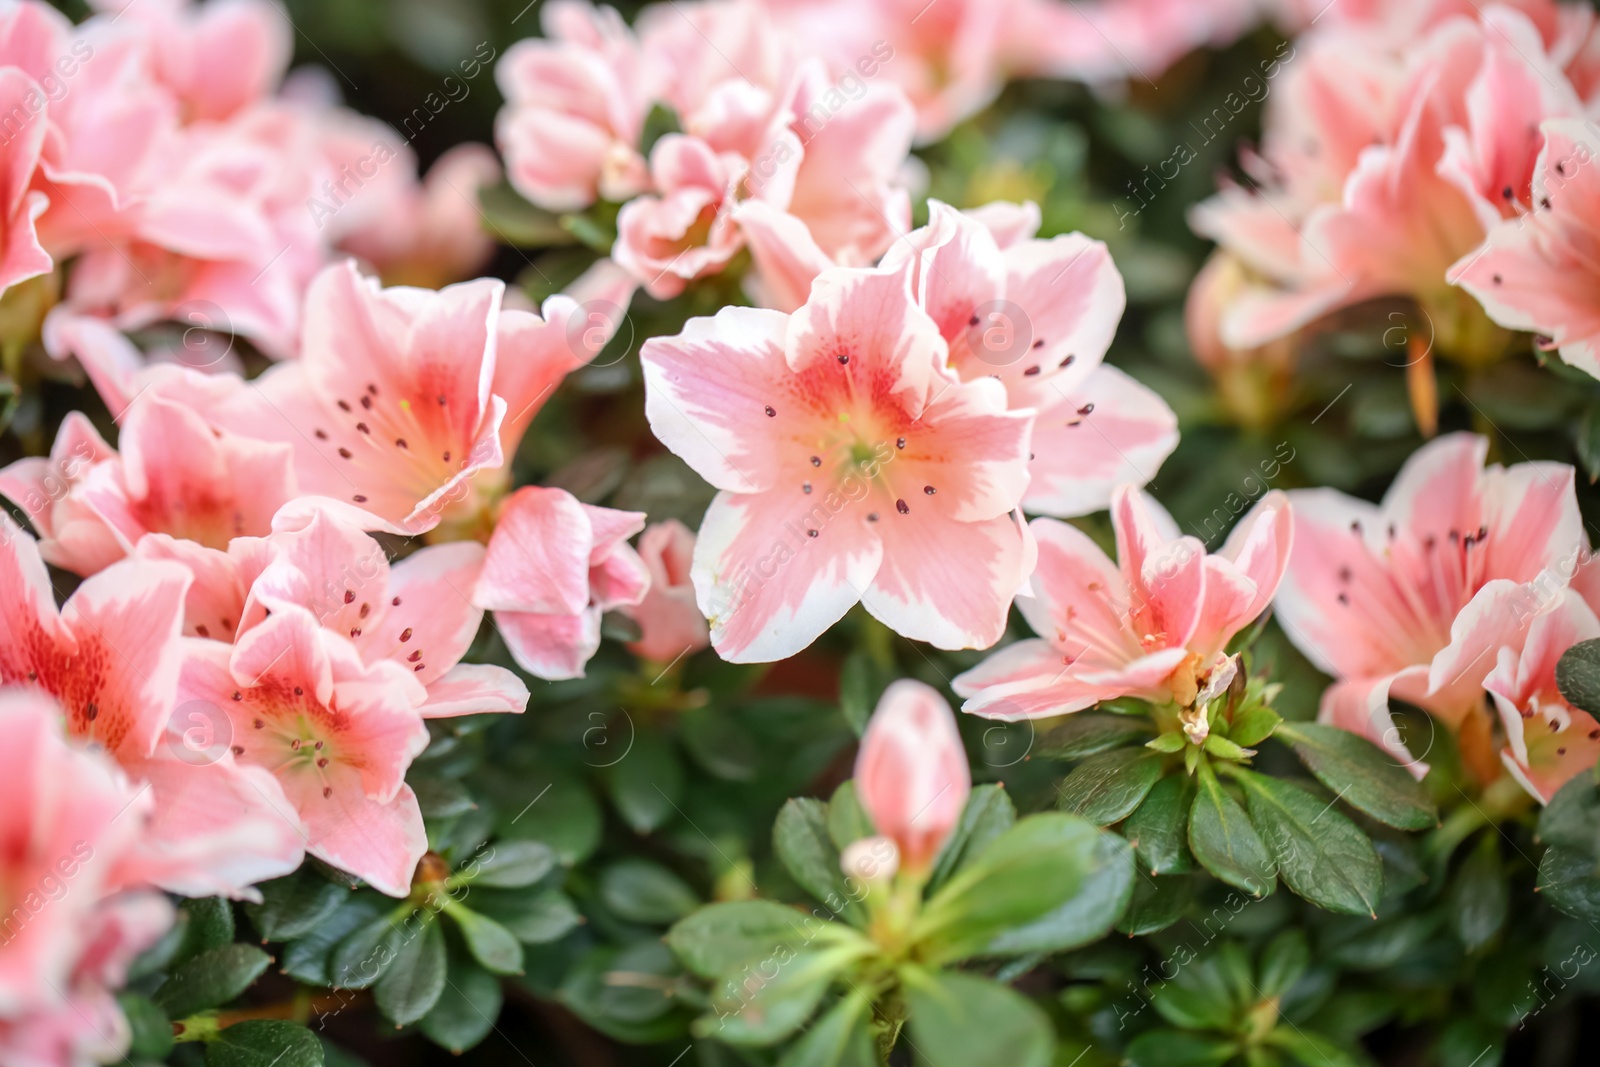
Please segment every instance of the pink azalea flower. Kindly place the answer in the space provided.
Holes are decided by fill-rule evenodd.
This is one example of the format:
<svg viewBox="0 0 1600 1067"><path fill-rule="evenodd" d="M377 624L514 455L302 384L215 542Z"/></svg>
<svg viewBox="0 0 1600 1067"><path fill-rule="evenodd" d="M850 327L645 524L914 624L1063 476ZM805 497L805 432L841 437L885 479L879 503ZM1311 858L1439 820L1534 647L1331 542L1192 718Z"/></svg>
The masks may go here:
<svg viewBox="0 0 1600 1067"><path fill-rule="evenodd" d="M1494 322L1509 328L1535 332L1548 339L1566 362L1600 378L1600 306L1593 289L1597 268L1591 253L1600 232L1600 178L1596 174L1600 143L1583 119L1557 119L1543 124L1544 143L1532 188L1532 209L1492 226L1483 245L1454 266L1449 277L1477 298Z"/></svg>
<svg viewBox="0 0 1600 1067"><path fill-rule="evenodd" d="M510 495L505 501L486 552L472 599L475 604L494 613L494 622L515 660L528 672L549 680L582 677L584 665L599 647L601 617L605 611L641 603L651 575L627 539L644 528L644 514L585 505L563 490L528 486Z"/></svg>
<svg viewBox="0 0 1600 1067"><path fill-rule="evenodd" d="M3 214L3 238L0 242L0 293L21 281L49 272L53 266L53 260L40 243L34 222L48 207L48 198L30 187L41 158L47 123L35 118L7 137L0 146L0 210ZM0 69L0 115L27 114L27 102L43 100L39 86L19 69Z"/></svg>
<svg viewBox="0 0 1600 1067"><path fill-rule="evenodd" d="M1268 134L1261 160L1246 159L1257 193L1230 189L1194 210L1193 225L1243 262L1258 279L1222 318L1222 338L1229 348L1250 349L1293 332L1335 309L1381 296L1410 296L1428 315L1441 353L1471 359L1486 342L1484 324L1445 279L1450 267L1480 243L1486 224L1530 205L1529 189L1539 142L1531 131L1546 117L1581 113L1583 105L1533 23L1511 8L1494 7L1478 18L1449 18L1391 50L1381 41L1329 30L1295 45L1305 58L1284 59L1284 90L1269 103Z"/></svg>
<svg viewBox="0 0 1600 1067"><path fill-rule="evenodd" d="M1484 682L1493 699L1508 741L1500 756L1506 768L1540 803L1547 803L1568 780L1593 767L1600 756L1600 726L1590 714L1572 706L1561 693L1556 681L1556 666L1563 652L1579 642L1600 638L1600 623L1591 607L1571 589L1561 591L1549 607L1532 618L1518 647L1501 645L1495 665Z"/></svg>
<svg viewBox="0 0 1600 1067"><path fill-rule="evenodd" d="M0 684L33 686L55 697L65 710L67 734L102 747L135 782L146 783L155 804L139 849L144 878L160 887L192 895L228 894L248 897L251 883L291 872L302 858L297 827L273 810L284 802L270 774L238 764L212 734L221 724L221 713L210 707L189 706L177 697L179 672L185 657L179 629L191 575L168 561L123 560L85 580L58 611L47 572L34 541L7 519L0 522ZM199 745L186 744L185 731L198 729L203 736Z"/></svg>
<svg viewBox="0 0 1600 1067"><path fill-rule="evenodd" d="M650 339L642 351L649 421L657 437L719 490L700 529L692 577L718 653L733 662L779 660L804 648L857 602L900 634L945 648L987 647L1003 634L1009 601L1032 571L1032 544L1015 512L1026 486L1030 412L1007 411L1003 385L986 379L963 383L946 369L947 349L936 325L911 299L909 270L832 269L818 276L807 304L793 314L727 307L710 319L694 319L678 337Z"/></svg>
<svg viewBox="0 0 1600 1067"><path fill-rule="evenodd" d="M994 212L1003 227L998 237L983 221L932 199L929 225L900 242L885 256L884 266L915 262L918 300L938 325L949 349L950 366L964 381L997 377L1006 387L1011 408L1035 410L1029 484L1022 508L1057 516L1083 515L1106 508L1115 485L1148 482L1178 443L1176 417L1158 395L1103 361L1125 304L1122 281L1104 245L1075 233L1036 240L1037 208L1022 209L1032 225L1016 223L1016 210Z"/></svg>
<svg viewBox="0 0 1600 1067"><path fill-rule="evenodd" d="M1265 610L1279 586L1295 538L1288 500L1278 491L1269 492L1236 526L1219 553L1208 555L1200 539L1182 535L1162 506L1131 485L1114 493L1111 512L1119 561L1113 562L1084 532L1052 519L1035 519L1031 526L1039 543L1039 561L1033 584L1035 595L1019 597L1016 604L1038 637L1014 643L954 680L953 689L967 699L962 709L985 717L1002 719L1041 718L1082 710L1109 698L1128 696L1191 707L1209 683L1231 675L1234 668L1224 652L1229 641Z"/></svg>
<svg viewBox="0 0 1600 1067"><path fill-rule="evenodd" d="M269 615L296 606L312 613L324 628L351 641L367 666L387 659L409 672L428 692L418 711L424 718L524 710L528 697L526 686L511 672L497 666L460 663L480 628L483 612L470 598L484 561L485 547L467 540L422 548L392 566L381 544L350 521L328 512L316 512L300 529L280 530L266 540L273 558L255 577L237 616L245 633ZM248 568L256 554L247 549L229 554Z"/></svg>
<svg viewBox="0 0 1600 1067"><path fill-rule="evenodd" d="M419 708L427 694L411 670L388 657L366 664L353 642L324 630L311 612L291 604L276 607L270 617L240 634L232 648L216 641L189 641L179 688L179 701L221 711L230 727L232 754L242 766L271 772L281 790L282 818L294 820L303 834L306 851L362 879L392 897L408 893L413 872L426 849L426 837L416 797L404 780L407 767L429 742Z"/></svg>
<svg viewBox="0 0 1600 1067"><path fill-rule="evenodd" d="M645 70L637 41L615 10L575 0L546 4L541 14L546 36L522 41L510 48L496 68L496 80L508 103L496 121L496 141L506 160L508 178L515 187L533 202L554 211L579 211L599 197L620 202L641 191L649 184L645 164L637 149L651 102L644 85Z"/></svg>
<svg viewBox="0 0 1600 1067"><path fill-rule="evenodd" d="M0 491L23 507L43 538L40 551L50 563L83 575L93 574L126 555L147 533L164 533L222 550L235 537L269 533L273 512L294 495L290 448L221 431L195 411L154 391L138 397L124 415L120 455L105 443L85 417L75 411L65 419L49 459L25 457L0 471Z"/></svg>
<svg viewBox="0 0 1600 1067"><path fill-rule="evenodd" d="M626 611L640 625L641 639L629 646L636 654L650 661L669 664L709 644L709 629L698 608L690 575L695 544L695 535L675 519L649 525L639 539L638 553L649 574L649 589L642 601Z"/></svg>
<svg viewBox="0 0 1600 1067"><path fill-rule="evenodd" d="M347 263L325 269L308 291L301 359L270 370L223 405L231 425L252 436L291 444L301 491L370 513L396 532L416 534L432 529L444 518L474 523L507 476L499 471L532 416L565 374L593 357L623 319L621 305L602 298L587 306L561 295L546 302L543 319L525 311L501 310L502 282L486 278L433 291L398 287L382 290ZM628 287L613 290L625 305ZM497 473L476 481L481 471Z"/></svg>
<svg viewBox="0 0 1600 1067"><path fill-rule="evenodd" d="M853 775L858 799L879 834L896 843L900 868L917 876L926 873L960 818L972 788L966 753L949 705L937 691L922 683L904 678L891 684L882 696L862 738Z"/></svg>
<svg viewBox="0 0 1600 1067"><path fill-rule="evenodd" d="M436 288L477 275L493 255L495 240L486 228L477 201L479 190L500 182L501 169L492 151L480 144L462 144L450 149L435 162L422 183L408 183L365 228L343 236L338 246L373 267L386 283Z"/></svg>
<svg viewBox="0 0 1600 1067"><path fill-rule="evenodd" d="M0 918L0 1060L23 1067L58 1067L114 1060L127 1054L130 1028L110 992L123 984L130 961L171 925L172 907L157 893L133 891L112 896L127 887L127 870L152 806L151 798L128 781L109 758L66 743L60 728L60 708L37 693L10 688L0 692L0 729L8 741L0 754L8 796L0 810L5 859L0 869L7 910Z"/></svg>
<svg viewBox="0 0 1600 1067"><path fill-rule="evenodd" d="M1420 776L1427 767L1404 746L1388 712L1390 696L1423 707L1459 733L1468 765L1485 778L1495 773L1482 688L1501 647L1525 622L1505 588L1539 582L1565 586L1586 547L1570 467L1552 462L1483 467L1489 442L1471 434L1450 434L1428 444L1410 457L1379 506L1325 488L1291 492L1296 518L1295 546L1277 602L1278 616L1291 640L1317 667L1337 679L1322 697L1321 719L1382 744Z"/></svg>
<svg viewBox="0 0 1600 1067"><path fill-rule="evenodd" d="M651 152L651 175L659 195L639 196L623 206L617 220L618 236L612 255L616 263L634 275L652 297L664 300L680 294L689 280L720 271L741 247L739 231L729 214L736 184L744 177L745 164L737 155L720 155L702 140L678 134L664 135Z"/></svg>

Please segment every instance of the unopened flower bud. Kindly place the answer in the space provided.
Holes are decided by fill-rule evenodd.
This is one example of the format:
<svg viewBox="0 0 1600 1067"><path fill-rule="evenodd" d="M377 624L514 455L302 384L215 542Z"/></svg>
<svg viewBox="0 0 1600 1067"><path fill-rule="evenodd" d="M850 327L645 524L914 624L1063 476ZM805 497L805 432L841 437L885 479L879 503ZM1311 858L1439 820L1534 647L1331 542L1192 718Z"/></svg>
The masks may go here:
<svg viewBox="0 0 1600 1067"><path fill-rule="evenodd" d="M906 870L926 872L962 813L972 786L966 754L950 706L935 690L919 682L900 679L884 692L862 740L854 774L859 801L880 834L893 841Z"/></svg>

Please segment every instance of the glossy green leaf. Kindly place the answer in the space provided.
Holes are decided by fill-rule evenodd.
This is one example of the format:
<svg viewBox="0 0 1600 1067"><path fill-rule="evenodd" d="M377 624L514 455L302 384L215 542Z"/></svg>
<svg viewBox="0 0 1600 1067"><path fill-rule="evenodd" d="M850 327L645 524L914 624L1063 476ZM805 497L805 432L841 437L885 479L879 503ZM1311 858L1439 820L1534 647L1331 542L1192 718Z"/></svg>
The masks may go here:
<svg viewBox="0 0 1600 1067"><path fill-rule="evenodd" d="M521 943L504 927L493 920L462 905L449 904L445 911L456 923L467 949L478 962L491 971L500 974L516 974L522 972L523 956Z"/></svg>
<svg viewBox="0 0 1600 1067"><path fill-rule="evenodd" d="M667 942L691 971L704 977L713 978L732 973L745 966L796 952L814 937L826 937L834 924L823 924L808 913L770 901L754 900L708 905L675 924L667 934Z"/></svg>
<svg viewBox="0 0 1600 1067"><path fill-rule="evenodd" d="M1011 955L1063 952L1090 944L1106 935L1122 917L1132 896L1137 873L1132 848L1127 841L1110 831L1102 831L1078 892L1068 900L1034 921L1002 931L994 937L984 951L984 955Z"/></svg>
<svg viewBox="0 0 1600 1067"><path fill-rule="evenodd" d="M796 798L788 801L779 812L774 824L773 839L775 853L786 869L799 885L830 910L857 924L864 920L865 912L852 896L840 867L840 853L830 837L827 824L827 806L814 798Z"/></svg>
<svg viewBox="0 0 1600 1067"><path fill-rule="evenodd" d="M289 943L284 950L280 962L282 970L291 977L311 985L334 985L331 961L332 952L339 943L357 930L365 927L393 908L393 903L372 893L352 893L347 889L340 888L345 898L344 903L328 918L301 937Z"/></svg>
<svg viewBox="0 0 1600 1067"><path fill-rule="evenodd" d="M493 1028L501 1009L503 997L499 978L467 957L452 955L448 965L448 980L437 1002L419 1024L419 1028L430 1040L454 1053L459 1053L474 1046L484 1039Z"/></svg>
<svg viewBox="0 0 1600 1067"><path fill-rule="evenodd" d="M174 1044L171 1023L167 1015L149 999L136 993L126 991L115 995L118 1005L127 1021L131 1038L129 1053L137 1061L159 1061L165 1059Z"/></svg>
<svg viewBox="0 0 1600 1067"><path fill-rule="evenodd" d="M446 986L447 970L446 946L441 924L437 918L433 918L400 945L395 960L374 986L374 1000L384 1016L398 1025L406 1025L418 1021L433 1008Z"/></svg>
<svg viewBox="0 0 1600 1067"><path fill-rule="evenodd" d="M1219 879L1258 897L1267 895L1274 889L1277 865L1242 807L1223 788L1213 772L1203 767L1190 816L1188 834L1190 850L1196 860Z"/></svg>
<svg viewBox="0 0 1600 1067"><path fill-rule="evenodd" d="M1593 715L1600 715L1600 639L1590 639L1568 648L1560 657L1556 671L1557 684L1562 694L1570 704Z"/></svg>
<svg viewBox="0 0 1600 1067"><path fill-rule="evenodd" d="M1541 899L1569 916L1588 922L1600 922L1600 861L1581 852L1553 846L1546 849L1539 866L1538 889Z"/></svg>
<svg viewBox="0 0 1600 1067"><path fill-rule="evenodd" d="M656 733L639 731L628 754L611 768L608 782L613 805L630 828L639 833L649 833L665 825L675 817L684 791L684 774L681 761L668 739Z"/></svg>
<svg viewBox="0 0 1600 1067"><path fill-rule="evenodd" d="M151 997L152 1001L172 1019L178 1020L201 1011L225 1005L242 994L268 967L271 958L258 947L237 943L229 943L200 953L176 969Z"/></svg>
<svg viewBox="0 0 1600 1067"><path fill-rule="evenodd" d="M1133 812L1162 775L1163 762L1157 754L1140 748L1113 750L1089 757L1072 770L1060 784L1058 791L1058 805L1061 809L1081 816L1103 827L1118 822Z"/></svg>
<svg viewBox="0 0 1600 1067"><path fill-rule="evenodd" d="M928 895L936 892L952 874L1016 822L1016 810L1002 784L984 784L974 787L956 825L942 847L930 875L926 888Z"/></svg>
<svg viewBox="0 0 1600 1067"><path fill-rule="evenodd" d="M1245 789L1250 818L1276 860L1278 873L1295 893L1329 910L1349 914L1374 915L1382 893L1382 865L1367 835L1332 806L1292 783L1242 770L1234 775Z"/></svg>
<svg viewBox="0 0 1600 1067"><path fill-rule="evenodd" d="M908 967L902 972L909 1015L908 1030L918 1067L972 1067L981 1063L1010 1067L1049 1067L1054 1047L1054 1031L1042 1010L1026 997L987 978L956 971L937 972Z"/></svg>
<svg viewBox="0 0 1600 1067"><path fill-rule="evenodd" d="M653 925L666 925L681 919L700 905L700 898L680 877L667 868L652 861L634 858L621 860L606 867L600 878L600 897L609 909L625 920Z"/></svg>
<svg viewBox="0 0 1600 1067"><path fill-rule="evenodd" d="M1578 774L1563 786L1540 812L1537 828L1539 838L1548 845L1584 853L1600 859L1600 788L1592 774Z"/></svg>
<svg viewBox="0 0 1600 1067"><path fill-rule="evenodd" d="M841 999L831 1008L825 1011L790 1047L776 1067L880 1067L870 1026L872 1007L862 995L852 993Z"/></svg>
<svg viewBox="0 0 1600 1067"><path fill-rule="evenodd" d="M1437 809L1419 782L1389 754L1363 737L1335 727L1311 723L1285 723L1275 735L1287 741L1309 771L1343 801L1378 820L1399 829L1422 830L1434 826L1437 820Z"/></svg>
<svg viewBox="0 0 1600 1067"><path fill-rule="evenodd" d="M1039 738L1034 749L1035 754L1042 757L1065 760L1076 760L1116 748L1141 744L1147 740L1154 731L1149 719L1141 716L1082 711L1066 717L1061 723Z"/></svg>
<svg viewBox="0 0 1600 1067"><path fill-rule="evenodd" d="M259 884L258 888L263 898L259 904L245 904L246 911L263 941L290 941L308 934L331 917L352 896L348 889L330 882L309 868L303 868L295 874Z"/></svg>
<svg viewBox="0 0 1600 1067"><path fill-rule="evenodd" d="M305 1027L291 1022L272 1020L248 1020L228 1027L206 1046L206 1067L322 1067L324 1061L323 1048L315 1034Z"/></svg>
<svg viewBox="0 0 1600 1067"><path fill-rule="evenodd" d="M1456 873L1448 893L1448 910L1453 928L1467 951L1476 951L1492 939L1505 925L1509 908L1509 888L1507 875L1499 853L1499 837L1496 832L1483 833Z"/></svg>
<svg viewBox="0 0 1600 1067"><path fill-rule="evenodd" d="M557 857L553 849L542 841L503 839L484 846L464 863L453 878L476 887L499 888L522 888L540 881L556 867Z"/></svg>
<svg viewBox="0 0 1600 1067"><path fill-rule="evenodd" d="M828 803L827 822L830 836L837 848L841 851L854 841L874 835L876 831L861 805L857 796L853 780L847 780L838 786Z"/></svg>
<svg viewBox="0 0 1600 1067"><path fill-rule="evenodd" d="M1170 775L1158 781L1124 825L1123 831L1147 870L1156 875L1184 872L1193 868L1187 844L1187 827L1194 794L1193 780L1185 775Z"/></svg>
<svg viewBox="0 0 1600 1067"><path fill-rule="evenodd" d="M1184 875L1172 875L1154 878L1141 875L1134 879L1132 896L1122 918L1116 925L1117 931L1131 937L1151 934L1170 927L1181 918L1194 899L1194 879Z"/></svg>
<svg viewBox="0 0 1600 1067"><path fill-rule="evenodd" d="M1132 1067L1218 1067L1234 1056L1238 1046L1233 1041L1224 1038L1169 1029L1155 1029L1140 1034L1131 1041L1125 1050L1126 1062Z"/></svg>

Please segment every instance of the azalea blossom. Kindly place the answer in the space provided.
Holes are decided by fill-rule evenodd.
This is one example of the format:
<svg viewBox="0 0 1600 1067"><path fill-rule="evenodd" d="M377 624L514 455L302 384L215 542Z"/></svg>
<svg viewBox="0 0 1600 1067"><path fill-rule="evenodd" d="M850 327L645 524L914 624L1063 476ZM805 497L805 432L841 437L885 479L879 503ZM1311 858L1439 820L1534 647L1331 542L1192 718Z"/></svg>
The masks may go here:
<svg viewBox="0 0 1600 1067"><path fill-rule="evenodd" d="M893 841L901 870L924 876L960 818L971 790L968 760L949 705L939 693L923 683L904 678L891 684L884 692L863 734L854 773L857 797L879 835Z"/></svg>
<svg viewBox="0 0 1600 1067"><path fill-rule="evenodd" d="M1600 174L1600 142L1585 119L1555 119L1542 125L1544 143L1536 171L1529 210L1492 226L1482 246L1465 257L1451 269L1451 279L1476 297L1492 319L1504 327L1537 333L1570 364L1600 378L1600 305L1594 294L1597 266L1592 254L1600 235Z"/></svg>
<svg viewBox="0 0 1600 1067"><path fill-rule="evenodd" d="M37 692L8 688L0 690L0 730L7 740L0 753L7 796L0 808L0 832L7 845L0 870L7 910L0 917L0 1059L9 1064L71 1065L112 1061L126 1055L131 1036L127 1020L112 995L125 981L129 964L170 926L174 910L161 894L142 890L128 878L139 863L133 858L153 803L106 757L69 744L61 732L61 709Z"/></svg>
<svg viewBox="0 0 1600 1067"><path fill-rule="evenodd" d="M1500 651L1528 621L1525 598L1567 584L1587 548L1570 466L1546 462L1484 467L1489 442L1472 434L1451 434L1430 442L1410 457L1378 506L1326 488L1291 491L1296 519L1295 545L1277 602L1277 615L1292 643L1335 682L1322 697L1320 720L1363 735L1387 748L1419 777L1426 769L1422 754L1403 743L1389 713L1391 696L1424 708L1457 733L1468 765L1485 780L1496 773L1483 690L1485 676L1498 668Z"/></svg>
<svg viewBox="0 0 1600 1067"><path fill-rule="evenodd" d="M650 583L650 571L626 540L644 528L644 514L586 505L564 490L529 486L516 491L505 501L471 595L475 605L493 612L496 626L518 665L536 676L550 680L582 677L583 667L599 647L601 618L605 611L639 605Z"/></svg>
<svg viewBox="0 0 1600 1067"><path fill-rule="evenodd" d="M640 626L641 638L629 646L637 655L657 663L670 663L709 644L709 633L706 621L699 611L690 575L696 535L675 519L648 525L639 539L637 552L649 574L650 584L644 598L625 612Z"/></svg>
<svg viewBox="0 0 1600 1067"><path fill-rule="evenodd" d="M1002 636L1009 601L1032 570L1033 546L1016 512L1026 486L1031 411L1008 411L1004 386L987 378L964 383L947 368L948 351L936 325L912 298L909 267L884 270L831 268L816 279L808 302L794 313L727 307L711 319L695 319L675 338L652 338L643 348L647 416L657 437L719 491L699 529L692 578L718 654L734 662L777 660L801 650L857 602L898 633L945 648L987 647Z"/></svg>
<svg viewBox="0 0 1600 1067"><path fill-rule="evenodd" d="M48 575L34 540L7 519L0 518L0 684L34 687L60 702L69 737L98 745L153 797L153 809L138 848L144 879L163 888L193 895L227 894L249 898L253 883L291 872L303 858L298 830L271 775L238 763L214 735L222 716L211 706L192 706L179 697L178 678L187 657L180 626L192 575L174 562L125 559L86 579L58 611Z"/></svg>
<svg viewBox="0 0 1600 1067"><path fill-rule="evenodd" d="M1600 756L1600 726L1590 714L1572 705L1561 692L1556 679L1556 667L1561 655L1575 644L1600 637L1600 623L1593 609L1574 590L1562 589L1546 609L1533 616L1517 645L1502 645L1497 652L1496 663L1483 684L1492 697L1508 742L1499 755L1506 769L1541 803L1547 803L1569 779L1593 767Z"/></svg>
<svg viewBox="0 0 1600 1067"><path fill-rule="evenodd" d="M1296 536L1288 499L1279 491L1269 492L1234 528L1220 552L1208 555L1200 539L1183 534L1162 507L1135 487L1122 487L1112 496L1112 521L1116 532L1117 562L1113 562L1084 532L1054 519L1035 519L1031 525L1039 546L1039 564L1033 580L1034 595L1019 597L1016 604L1038 637L1014 643L954 680L953 689L967 699L962 710L986 717L1009 720L1048 717L1080 710L1122 695L1196 709L1224 688L1236 669L1225 651L1230 640L1265 611L1281 581Z"/></svg>
<svg viewBox="0 0 1600 1067"><path fill-rule="evenodd" d="M1253 279L1221 317L1221 338L1228 348L1248 350L1289 334L1337 309L1382 296L1409 296L1425 311L1440 354L1469 361L1493 358L1505 340L1445 278L1452 266L1476 248L1490 225L1538 206L1529 190L1540 145L1537 127L1546 118L1582 115L1585 103L1561 67L1571 56L1556 49L1527 16L1508 7L1492 6L1475 13L1442 18L1417 35L1396 42L1334 26L1307 35L1282 62L1284 84L1269 102L1263 154L1243 161L1253 179L1248 189L1231 187L1194 210L1191 223L1245 265Z"/></svg>

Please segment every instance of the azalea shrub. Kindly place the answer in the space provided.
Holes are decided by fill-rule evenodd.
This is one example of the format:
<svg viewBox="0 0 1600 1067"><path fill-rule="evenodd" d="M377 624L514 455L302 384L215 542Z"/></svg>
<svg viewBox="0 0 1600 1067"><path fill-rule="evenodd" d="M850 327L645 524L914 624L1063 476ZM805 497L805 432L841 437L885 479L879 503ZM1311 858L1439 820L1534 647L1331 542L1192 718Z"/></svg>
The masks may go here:
<svg viewBox="0 0 1600 1067"><path fill-rule="evenodd" d="M1600 12L1576 0L671 0L659 3L355 0L9 0L0 4L0 903L0 1067L308 1067L446 1062L731 1067L1479 1067L1590 1062L1600 1035L1600 574L1590 551L1600 499Z"/></svg>

